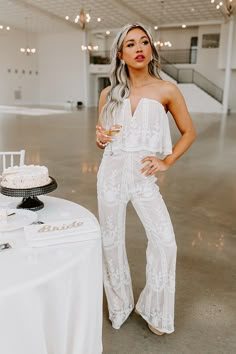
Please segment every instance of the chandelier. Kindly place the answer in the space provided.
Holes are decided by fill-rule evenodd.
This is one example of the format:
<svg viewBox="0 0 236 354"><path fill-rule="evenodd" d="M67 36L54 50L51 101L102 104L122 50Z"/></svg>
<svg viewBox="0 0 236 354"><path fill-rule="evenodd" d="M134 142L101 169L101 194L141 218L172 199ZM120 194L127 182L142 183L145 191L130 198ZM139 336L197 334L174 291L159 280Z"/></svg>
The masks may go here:
<svg viewBox="0 0 236 354"><path fill-rule="evenodd" d="M172 45L170 41L165 41L159 40L155 42L154 41L154 46L159 48L160 49L163 47L171 47Z"/></svg>
<svg viewBox="0 0 236 354"><path fill-rule="evenodd" d="M211 3L216 5L216 9L219 10L225 15L229 17L231 17L234 13L236 6L236 0L224 0L220 1L216 0L211 0Z"/></svg>
<svg viewBox="0 0 236 354"><path fill-rule="evenodd" d="M154 46L158 48L160 50L164 47L171 47L172 45L172 44L166 37L164 41L162 35L160 26L163 21L164 17L166 13L165 8L165 2L162 0L160 2L159 19L157 23L159 24L157 25L155 25L154 28L155 31L159 31L156 33L158 33L157 37L160 37L154 42Z"/></svg>
<svg viewBox="0 0 236 354"><path fill-rule="evenodd" d="M162 40L161 36L162 38L161 32L158 26L155 26L154 28L156 32L158 29L159 35L159 39L155 41L154 40L154 45L156 48L157 46L159 50L164 47L171 47L172 45L172 43L168 40L164 40L166 41Z"/></svg>
<svg viewBox="0 0 236 354"><path fill-rule="evenodd" d="M90 45L85 46L87 45L81 45L81 50L84 51L92 52L94 51L98 51L99 48L98 45L92 46L94 45L88 44Z"/></svg>
<svg viewBox="0 0 236 354"><path fill-rule="evenodd" d="M90 14L87 12L82 8L81 9L79 15L78 15L74 18L74 22L79 24L82 30L85 30L86 24L90 22L91 18ZM70 19L70 18L67 14L67 16L65 16L65 18L68 22Z"/></svg>
<svg viewBox="0 0 236 354"><path fill-rule="evenodd" d="M6 26L5 29L8 31L10 31L10 26ZM4 30L4 27L3 25L0 25L0 30Z"/></svg>
<svg viewBox="0 0 236 354"><path fill-rule="evenodd" d="M77 17L77 23L79 20L79 22L81 29L83 29L84 31L87 22L88 23L89 23L91 19L90 15L88 14L90 13L85 13L84 9L82 8L79 15L79 19L77 15L76 19Z"/></svg>
<svg viewBox="0 0 236 354"><path fill-rule="evenodd" d="M26 44L25 46L20 48L20 52L23 53L27 54L25 55L35 54L36 52L36 48L32 47L30 47L29 42L29 37L28 24L28 20L26 16L25 21L25 32L26 40L25 44Z"/></svg>

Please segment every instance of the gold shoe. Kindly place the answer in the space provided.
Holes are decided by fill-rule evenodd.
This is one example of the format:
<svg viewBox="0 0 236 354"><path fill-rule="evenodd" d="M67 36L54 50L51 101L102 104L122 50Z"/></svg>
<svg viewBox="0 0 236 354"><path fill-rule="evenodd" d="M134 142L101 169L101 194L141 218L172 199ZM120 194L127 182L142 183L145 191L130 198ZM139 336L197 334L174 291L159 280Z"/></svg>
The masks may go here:
<svg viewBox="0 0 236 354"><path fill-rule="evenodd" d="M149 328L151 332L159 336L161 336L165 334L165 332L161 332L149 324L148 323L148 328Z"/></svg>
<svg viewBox="0 0 236 354"><path fill-rule="evenodd" d="M155 328L154 327L147 323L149 330L153 333L159 336L166 334L164 333L166 332L161 332L159 331ZM140 316L141 316L139 312L138 312L136 308L135 309L135 313Z"/></svg>

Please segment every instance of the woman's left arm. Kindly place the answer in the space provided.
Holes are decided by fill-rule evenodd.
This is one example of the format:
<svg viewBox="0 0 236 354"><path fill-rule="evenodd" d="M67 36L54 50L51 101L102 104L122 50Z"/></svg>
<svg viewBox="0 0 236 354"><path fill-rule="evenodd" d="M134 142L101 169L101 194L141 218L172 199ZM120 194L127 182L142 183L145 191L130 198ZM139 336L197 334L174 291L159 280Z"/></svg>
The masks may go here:
<svg viewBox="0 0 236 354"><path fill-rule="evenodd" d="M146 175L152 175L159 171L164 171L174 164L179 157L189 148L195 139L196 135L194 127L189 113L183 96L179 90L176 85L175 85L166 81L164 89L165 97L167 97L167 104L168 109L172 115L181 134L181 138L177 142L173 148L172 154L168 155L162 160L161 160L153 156L150 161L150 157L146 157L142 162L151 161L151 163L145 166L142 170L142 172L147 171Z"/></svg>
<svg viewBox="0 0 236 354"><path fill-rule="evenodd" d="M181 134L181 138L177 142L173 148L172 154L165 157L166 158L162 161L166 164L167 168L174 164L177 159L190 147L195 139L196 135L194 127L183 96L179 90L176 85L168 83L168 87L167 89L169 94L169 98L167 106L174 119L179 130Z"/></svg>

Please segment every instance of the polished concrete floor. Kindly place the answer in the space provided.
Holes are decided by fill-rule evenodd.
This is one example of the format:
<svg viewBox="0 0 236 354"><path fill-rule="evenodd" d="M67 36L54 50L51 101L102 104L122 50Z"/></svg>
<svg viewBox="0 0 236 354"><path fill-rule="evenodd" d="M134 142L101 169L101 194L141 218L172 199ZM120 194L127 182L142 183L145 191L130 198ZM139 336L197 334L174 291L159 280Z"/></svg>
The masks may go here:
<svg viewBox="0 0 236 354"><path fill-rule="evenodd" d="M225 117L212 114L194 114L193 118L197 133L197 140L189 151L167 172L159 174L159 184L173 221L178 247L175 333L158 338L150 332L142 319L133 313L120 330L113 330L108 320L106 303L104 299L104 322L103 341L105 354L231 354L236 353L236 259L235 255L236 241L236 115ZM46 116L26 116L0 113L0 151L26 149L26 164L42 164L48 166L50 173L58 182L58 188L53 194L76 202L84 206L97 215L96 190L96 174L102 153L95 145L95 126L97 118L96 109L91 108L63 114ZM145 283L145 257L146 239L144 231L133 209L129 205L127 216L127 246L133 282L135 301ZM177 140L179 134L173 122L171 122L173 141Z"/></svg>

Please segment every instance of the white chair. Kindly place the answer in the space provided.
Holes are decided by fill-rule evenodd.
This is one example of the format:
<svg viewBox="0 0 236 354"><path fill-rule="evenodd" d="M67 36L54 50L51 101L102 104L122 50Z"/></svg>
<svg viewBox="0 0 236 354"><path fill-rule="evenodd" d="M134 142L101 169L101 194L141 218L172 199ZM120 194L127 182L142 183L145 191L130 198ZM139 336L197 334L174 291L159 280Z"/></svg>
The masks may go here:
<svg viewBox="0 0 236 354"><path fill-rule="evenodd" d="M7 167L11 167L16 165L20 166L24 165L25 155L25 150L20 150L20 151L2 152L0 152L0 163L1 169L0 167L1 172L5 170Z"/></svg>

